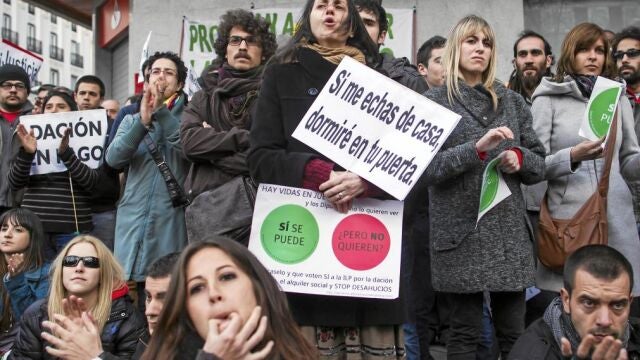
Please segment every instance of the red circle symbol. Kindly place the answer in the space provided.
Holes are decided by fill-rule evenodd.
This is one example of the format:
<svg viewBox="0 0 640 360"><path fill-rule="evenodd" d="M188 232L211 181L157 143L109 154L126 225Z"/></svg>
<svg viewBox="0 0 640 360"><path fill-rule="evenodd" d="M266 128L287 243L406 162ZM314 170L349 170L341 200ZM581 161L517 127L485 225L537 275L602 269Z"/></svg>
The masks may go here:
<svg viewBox="0 0 640 360"><path fill-rule="evenodd" d="M332 246L335 256L342 264L351 269L356 270L369 270L379 265L386 257L389 251L390 243L390 236L384 224L374 217L366 214L355 214L346 217L339 223L333 233Z"/></svg>

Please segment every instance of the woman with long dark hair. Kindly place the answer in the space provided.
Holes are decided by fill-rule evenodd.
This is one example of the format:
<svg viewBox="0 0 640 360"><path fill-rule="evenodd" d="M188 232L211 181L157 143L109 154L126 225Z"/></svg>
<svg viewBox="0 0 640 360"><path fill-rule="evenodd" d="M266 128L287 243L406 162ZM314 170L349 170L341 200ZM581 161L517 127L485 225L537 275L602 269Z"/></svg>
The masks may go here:
<svg viewBox="0 0 640 360"><path fill-rule="evenodd" d="M495 33L484 19L471 15L460 20L449 33L444 52L445 86L427 91L427 97L461 115L461 120L433 159L423 175L429 187L432 274L434 290L446 293L451 307L450 327L451 333L447 346L447 359L476 359L482 326L484 292L489 292L494 325L502 359L506 359L511 348L524 329L525 299L524 289L533 285L534 265L532 247L532 235L527 224L524 203L520 185L540 182L544 175L544 150L531 125L531 117L523 98L503 85L495 79L497 54ZM483 173L489 161L499 157L499 167L511 194L477 220L483 181Z"/></svg>
<svg viewBox="0 0 640 360"><path fill-rule="evenodd" d="M285 296L280 291L277 283L260 262L242 245L226 238L213 237L190 244L182 253L173 271L163 310L143 359L183 359L206 358L207 354L221 359L242 358L252 353L254 359L313 359L317 357L314 349L304 338L290 314Z"/></svg>

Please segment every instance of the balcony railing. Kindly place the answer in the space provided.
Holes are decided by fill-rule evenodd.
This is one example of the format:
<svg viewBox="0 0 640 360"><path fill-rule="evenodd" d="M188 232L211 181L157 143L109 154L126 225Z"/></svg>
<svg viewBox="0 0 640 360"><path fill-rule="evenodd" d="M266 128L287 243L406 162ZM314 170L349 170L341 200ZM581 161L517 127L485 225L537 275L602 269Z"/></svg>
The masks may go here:
<svg viewBox="0 0 640 360"><path fill-rule="evenodd" d="M27 50L40 54L42 54L42 41L35 39L37 38L32 37L28 37L27 40Z"/></svg>
<svg viewBox="0 0 640 360"><path fill-rule="evenodd" d="M2 38L8 40L17 45L19 44L19 37L18 32L13 31L9 28L4 28L3 26L2 31Z"/></svg>
<svg viewBox="0 0 640 360"><path fill-rule="evenodd" d="M53 59L60 61L64 61L64 50L54 45L51 45L50 48L50 57Z"/></svg>
<svg viewBox="0 0 640 360"><path fill-rule="evenodd" d="M82 68L83 66L83 56L77 53L71 53L71 64L78 67Z"/></svg>

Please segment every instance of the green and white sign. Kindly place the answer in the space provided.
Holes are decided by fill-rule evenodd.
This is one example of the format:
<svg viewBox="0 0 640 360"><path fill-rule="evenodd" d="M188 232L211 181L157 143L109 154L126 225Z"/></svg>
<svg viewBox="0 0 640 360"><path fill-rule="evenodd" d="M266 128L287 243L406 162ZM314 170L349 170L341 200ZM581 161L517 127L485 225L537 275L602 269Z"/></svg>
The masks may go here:
<svg viewBox="0 0 640 360"><path fill-rule="evenodd" d="M619 98L623 88L623 84L603 77L598 77L587 106L579 132L579 135L592 141L599 140L608 135Z"/></svg>
<svg viewBox="0 0 640 360"><path fill-rule="evenodd" d="M193 20L190 15L183 17L183 25L181 49L181 57L187 66L192 68L199 75L216 57L213 45L218 35L218 16L209 15L217 20ZM412 60L413 48L413 8L407 9L386 9L389 27L385 43L381 46L380 51L391 54L395 57L405 57ZM270 31L276 35L276 39L280 42L288 36L293 35L296 29L297 22L302 12L302 8L265 8L263 9L248 9L258 16L265 18L271 23ZM193 15L196 17L201 15Z"/></svg>
<svg viewBox="0 0 640 360"><path fill-rule="evenodd" d="M503 178L502 174L498 167L502 157L496 157L487 164L483 174L483 179L480 197L480 200L477 223L489 211L506 198L511 195L511 192Z"/></svg>

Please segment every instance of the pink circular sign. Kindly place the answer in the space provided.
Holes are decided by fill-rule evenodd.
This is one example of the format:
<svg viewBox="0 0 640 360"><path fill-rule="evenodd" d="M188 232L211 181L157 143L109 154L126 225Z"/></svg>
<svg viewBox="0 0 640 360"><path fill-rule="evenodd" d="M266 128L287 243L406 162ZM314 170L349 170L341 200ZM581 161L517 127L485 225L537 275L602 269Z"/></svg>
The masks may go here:
<svg viewBox="0 0 640 360"><path fill-rule="evenodd" d="M332 246L335 256L342 264L351 269L356 270L369 270L379 265L386 257L389 251L390 245L390 239L389 234L384 224L374 217L366 214L355 214L346 217L339 223L333 233Z"/></svg>

